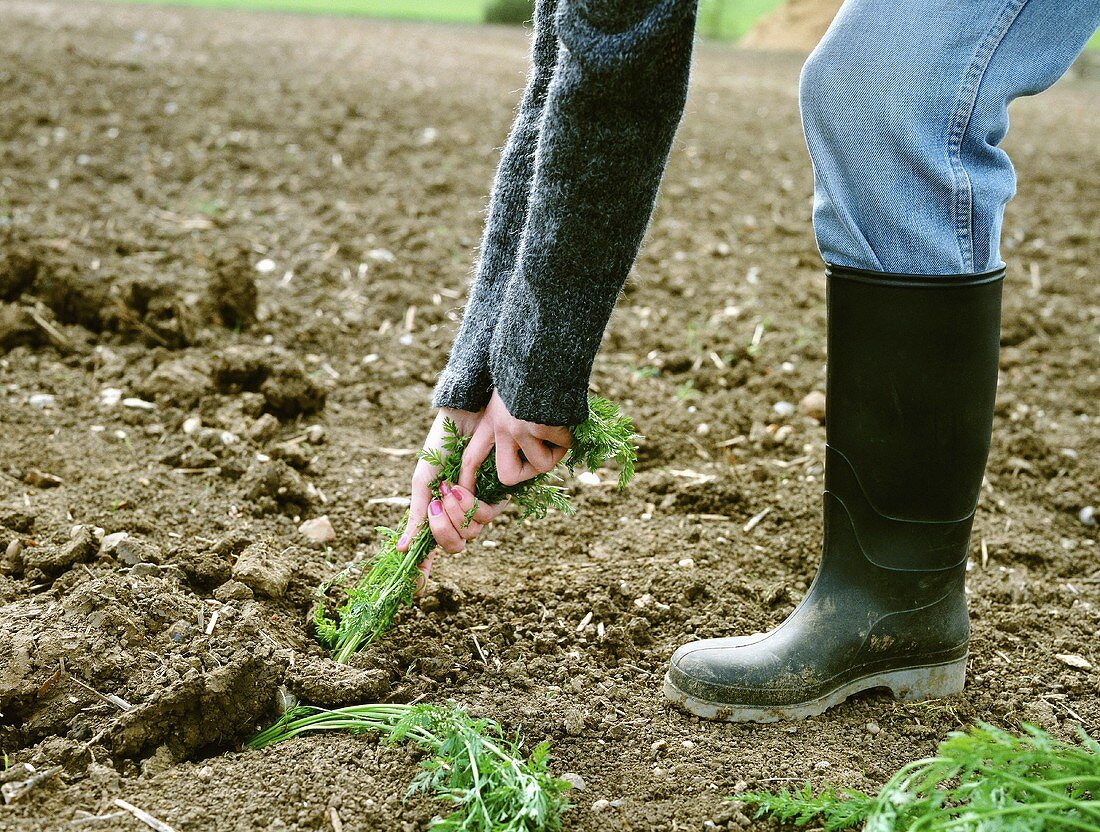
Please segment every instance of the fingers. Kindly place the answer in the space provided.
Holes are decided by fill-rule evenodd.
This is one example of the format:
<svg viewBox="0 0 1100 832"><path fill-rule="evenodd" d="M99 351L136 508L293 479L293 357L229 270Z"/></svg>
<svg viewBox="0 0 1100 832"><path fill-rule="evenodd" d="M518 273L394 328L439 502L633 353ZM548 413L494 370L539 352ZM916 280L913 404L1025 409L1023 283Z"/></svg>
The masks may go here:
<svg viewBox="0 0 1100 832"><path fill-rule="evenodd" d="M451 487L445 482L440 485L443 495L442 502L445 510L452 524L464 540L469 541L476 537L483 527L482 523L472 519L467 523L466 514L475 504L475 499L469 492L459 486Z"/></svg>
<svg viewBox="0 0 1100 832"><path fill-rule="evenodd" d="M434 538L441 548L445 551L452 554L460 552L465 548L465 540L452 522L440 499L436 499L429 502L428 515L428 523Z"/></svg>
<svg viewBox="0 0 1100 832"><path fill-rule="evenodd" d="M425 559L419 564L418 568L421 573L417 578L415 594L419 595L426 588L437 549L432 549Z"/></svg>
<svg viewBox="0 0 1100 832"><path fill-rule="evenodd" d="M475 430L463 454L462 458L460 475L458 484L471 494L475 493L476 472L493 448L495 439L492 424L487 420L483 420Z"/></svg>
<svg viewBox="0 0 1100 832"><path fill-rule="evenodd" d="M524 455L533 468L541 474L552 470L556 463L553 452L551 448L556 447L547 444L542 440L532 435L524 435L517 438Z"/></svg>
<svg viewBox="0 0 1100 832"><path fill-rule="evenodd" d="M534 423L526 423L527 428L531 434L539 439L565 449L571 448L572 443L572 435L568 428L559 426L551 426Z"/></svg>
<svg viewBox="0 0 1100 832"><path fill-rule="evenodd" d="M496 446L496 461L498 477L501 483L507 486L512 486L531 478L539 472L529 463L520 458L518 445L513 442L509 442L505 444L498 442Z"/></svg>
<svg viewBox="0 0 1100 832"><path fill-rule="evenodd" d="M414 470L412 481L410 507L407 525L396 546L398 551L406 552L426 518L431 497L430 482L434 475L435 469L421 461Z"/></svg>
<svg viewBox="0 0 1100 832"><path fill-rule="evenodd" d="M493 520L507 507L509 501L507 499L495 505L488 504L482 501L478 501L478 507L473 516L474 521L483 525L487 524Z"/></svg>

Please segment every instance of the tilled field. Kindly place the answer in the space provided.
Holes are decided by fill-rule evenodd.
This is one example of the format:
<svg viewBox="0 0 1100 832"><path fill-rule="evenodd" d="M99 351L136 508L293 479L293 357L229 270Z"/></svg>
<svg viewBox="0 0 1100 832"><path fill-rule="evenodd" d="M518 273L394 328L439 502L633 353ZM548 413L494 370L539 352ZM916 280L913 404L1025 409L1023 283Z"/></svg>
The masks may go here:
<svg viewBox="0 0 1100 832"><path fill-rule="evenodd" d="M703 723L665 706L659 685L669 653L688 639L765 629L783 619L809 584L817 561L824 428L810 413L785 407L824 385L824 284L809 225L810 173L795 108L798 60L701 47L690 101L647 244L614 317L592 384L624 405L645 435L639 475L629 491L574 483L578 515L525 523L501 519L463 554L437 561L430 589L383 641L340 669L313 642L310 615L315 585L374 547L374 526L398 522L413 456L433 416L427 402L461 309L492 171L526 70L522 32L160 9L0 2L0 345L0 740L13 802L0 808L0 830L139 830L141 823L113 803L120 797L181 831L273 829L423 830L439 804L402 798L418 755L362 736L307 737L262 751L240 751L240 742L274 718L279 689L316 704L450 699L554 749L554 770L584 780L565 819L567 830L754 829L735 792L807 780L876 789L903 762L927 754L948 731L981 719L1009 727L1027 720L1065 737L1076 723L1100 732L1100 675L1072 657L1100 667L1100 559L1087 507L1100 501L1099 263L1096 80L1071 78L1039 100L1019 104L1008 144L1021 175L1020 195L1009 211L1002 372L995 439L972 547L971 596L974 632L967 694L941 702L902 706L877 693L859 696L814 721L753 727ZM326 515L337 534L327 550L299 532L300 522ZM28 763L50 776L19 793Z"/></svg>

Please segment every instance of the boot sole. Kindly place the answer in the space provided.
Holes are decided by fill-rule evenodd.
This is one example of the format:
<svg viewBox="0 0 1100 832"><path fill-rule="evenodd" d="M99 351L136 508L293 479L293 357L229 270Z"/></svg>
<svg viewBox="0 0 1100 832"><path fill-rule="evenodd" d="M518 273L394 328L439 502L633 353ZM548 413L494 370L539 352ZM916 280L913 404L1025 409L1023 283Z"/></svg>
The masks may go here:
<svg viewBox="0 0 1100 832"><path fill-rule="evenodd" d="M818 715L861 691L877 688L889 688L895 698L901 701L915 702L942 698L962 692L964 687L967 655L950 662L876 673L861 677L845 684L822 696L797 704L778 706L746 706L710 701L694 697L680 690L666 674L663 689L665 697L680 707L699 717L718 721L768 723L784 720L799 720Z"/></svg>

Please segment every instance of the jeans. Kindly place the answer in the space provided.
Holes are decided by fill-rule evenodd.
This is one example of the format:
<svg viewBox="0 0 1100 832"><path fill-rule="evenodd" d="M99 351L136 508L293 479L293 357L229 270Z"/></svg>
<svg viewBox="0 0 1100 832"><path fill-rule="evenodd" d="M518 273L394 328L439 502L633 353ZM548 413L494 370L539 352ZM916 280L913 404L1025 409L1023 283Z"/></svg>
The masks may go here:
<svg viewBox="0 0 1100 832"><path fill-rule="evenodd" d="M1100 0L846 0L828 31L803 68L799 103L815 176L814 227L822 257L830 264L878 271L934 275L980 273L1000 267L999 246L1004 208L1015 192L1015 174L1009 158L999 146L1009 127L1008 104L1017 97L1040 93L1061 77L1100 24Z"/></svg>

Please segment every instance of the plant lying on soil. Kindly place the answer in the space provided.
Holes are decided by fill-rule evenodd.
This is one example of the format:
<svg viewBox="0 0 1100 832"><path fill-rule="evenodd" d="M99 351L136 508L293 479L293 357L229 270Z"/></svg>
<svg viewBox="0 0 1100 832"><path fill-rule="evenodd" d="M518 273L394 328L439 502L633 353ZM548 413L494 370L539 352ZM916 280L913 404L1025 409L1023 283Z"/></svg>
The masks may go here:
<svg viewBox="0 0 1100 832"><path fill-rule="evenodd" d="M561 828L560 814L569 805L563 794L571 785L552 776L548 771L549 747L546 742L536 745L527 759L522 756L520 738L506 739L499 725L487 719L472 719L462 708L420 704L368 704L329 710L303 706L287 712L279 721L250 740L248 746L259 749L306 732L337 730L359 732L378 731L391 742L410 740L431 752L409 789L409 794L430 792L458 806L448 817L434 819L430 828L445 832L555 832Z"/></svg>
<svg viewBox="0 0 1100 832"><path fill-rule="evenodd" d="M875 796L851 789L814 792L808 782L800 791L740 793L736 799L759 806L757 817L768 815L803 826L816 820L828 832L851 828L863 822L865 832L931 832L935 830L970 830L974 832L1036 832L1040 830L1100 830L1100 758L1100 745L1080 729L1081 745L1059 741L1034 726L1024 725L1024 735L1016 736L982 723L966 732L954 732L938 746L937 756L912 762L902 767Z"/></svg>
<svg viewBox="0 0 1100 832"><path fill-rule="evenodd" d="M420 565L435 545L431 531L424 525L405 554L397 550L398 532L382 526L377 529L382 538L381 545L368 570L349 591L347 601L338 608L339 622L326 617L323 604L318 604L315 613L317 639L332 649L337 662L346 663L360 647L377 639L390 625L399 608L412 600L416 590ZM560 464L572 473L579 464L593 471L612 459L620 465L619 488L623 488L633 475L636 461L636 437L630 417L622 415L616 405L600 397L590 397L588 420L572 428L572 446ZM495 454L491 453L477 472L475 492L479 499L494 505L509 497L520 509L521 518L543 518L551 508L570 514L574 509L563 489L555 483L561 479L552 471L513 486L503 486L496 473ZM441 469L431 488L434 498L441 498L441 482L455 483L459 477L462 454L470 438L462 436L452 422L446 421L443 449L421 451L420 457ZM322 594L345 575L346 571L321 587ZM477 502L466 515L469 523L477 506ZM400 527L407 523L407 513Z"/></svg>

